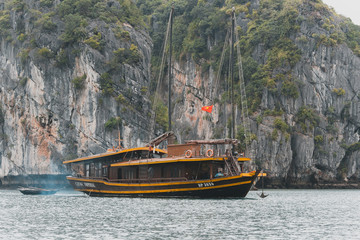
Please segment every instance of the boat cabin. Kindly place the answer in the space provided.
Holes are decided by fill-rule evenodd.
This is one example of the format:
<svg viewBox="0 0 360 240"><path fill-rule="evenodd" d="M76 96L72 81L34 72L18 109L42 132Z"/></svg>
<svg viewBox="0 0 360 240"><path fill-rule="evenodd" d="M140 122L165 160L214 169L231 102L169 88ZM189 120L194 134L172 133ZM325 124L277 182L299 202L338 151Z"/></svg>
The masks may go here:
<svg viewBox="0 0 360 240"><path fill-rule="evenodd" d="M212 179L222 169L224 169L224 162L220 158L216 160L196 158L185 159L182 157L178 157L174 158L154 159L131 161L132 162L124 162L112 164L110 170L110 179L116 179L121 182L145 182L147 181L156 182L180 181L207 179Z"/></svg>
<svg viewBox="0 0 360 240"><path fill-rule="evenodd" d="M63 162L66 164L70 163L72 171L77 173L73 176L88 178L97 178L106 180L112 182L135 183L181 181L211 179L215 178L219 176L240 174L243 170L243 163L251 159L243 156L238 158L233 156L231 152L231 148L226 141L220 143L217 139L210 141L190 141L184 144L176 144L168 145L167 151L153 147L147 147L126 149L116 152L111 151L106 153L89 157L81 158ZM232 160L236 158L236 164Z"/></svg>
<svg viewBox="0 0 360 240"><path fill-rule="evenodd" d="M159 149L154 150L147 147L141 147L143 148L122 149L124 150L116 151L108 150L106 153L72 160L64 161L63 164L68 164L69 168L74 173L73 175L78 177L97 178L109 178L109 169L111 164L121 162L142 159L157 158L161 158L167 155L166 151Z"/></svg>

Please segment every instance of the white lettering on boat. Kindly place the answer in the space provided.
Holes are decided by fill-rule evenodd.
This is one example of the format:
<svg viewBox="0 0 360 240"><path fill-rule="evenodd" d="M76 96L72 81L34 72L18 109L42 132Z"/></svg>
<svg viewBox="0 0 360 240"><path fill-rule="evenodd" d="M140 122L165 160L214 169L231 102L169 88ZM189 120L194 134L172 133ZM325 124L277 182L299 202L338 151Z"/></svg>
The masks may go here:
<svg viewBox="0 0 360 240"><path fill-rule="evenodd" d="M95 188L95 187L94 183L80 182L75 182L75 185L78 187L84 187Z"/></svg>
<svg viewBox="0 0 360 240"><path fill-rule="evenodd" d="M214 183L212 182L208 182L206 183L198 183L198 187L207 187L214 186Z"/></svg>
<svg viewBox="0 0 360 240"><path fill-rule="evenodd" d="M75 185L78 187L83 187L83 183L81 182L75 182Z"/></svg>
<svg viewBox="0 0 360 240"><path fill-rule="evenodd" d="M85 182L84 185L86 187L95 188L95 187L94 183L89 183Z"/></svg>

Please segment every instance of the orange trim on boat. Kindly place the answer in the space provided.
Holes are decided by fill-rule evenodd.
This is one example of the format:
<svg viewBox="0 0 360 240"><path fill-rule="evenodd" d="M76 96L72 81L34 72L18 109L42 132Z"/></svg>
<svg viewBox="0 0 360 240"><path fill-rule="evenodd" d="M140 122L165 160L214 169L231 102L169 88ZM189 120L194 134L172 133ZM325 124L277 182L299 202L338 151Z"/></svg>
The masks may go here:
<svg viewBox="0 0 360 240"><path fill-rule="evenodd" d="M204 190L221 188L235 186L240 185L249 184L252 182L250 181L246 181L242 182L228 184L215 186L205 187L192 188L170 189L151 190L131 191L116 191L106 190L86 189L75 189L75 190L83 192L95 192L102 193L121 194L132 194L151 193L171 192L191 191L195 191Z"/></svg>
<svg viewBox="0 0 360 240"><path fill-rule="evenodd" d="M113 183L102 180L89 179L79 178L69 176L65 177L69 180L85 182L103 183L103 184L111 186L141 186L145 187L154 186L177 185L188 184L196 184L201 183L216 182L220 181L233 179L245 177L251 177L255 175L256 171L252 171L252 172L245 173L241 173L240 175L228 177L223 177L210 180L199 180L195 181L193 180L177 182L157 183Z"/></svg>
<svg viewBox="0 0 360 240"><path fill-rule="evenodd" d="M214 158L190 158L179 157L175 158L165 158L147 159L137 160L133 160L111 164L111 167L130 166L146 165L155 164L175 163L178 162L190 162L209 161L223 161L223 158L218 158L220 157Z"/></svg>
<svg viewBox="0 0 360 240"><path fill-rule="evenodd" d="M64 161L63 164L78 162L83 161L100 158L116 155L123 153L129 152L142 150L146 151L150 151L148 147L140 147L138 148L134 148L126 149L116 152L108 152L96 155L80 158L75 159L71 160ZM165 154L167 154L167 151L165 150L156 148L155 151L158 152Z"/></svg>
<svg viewBox="0 0 360 240"><path fill-rule="evenodd" d="M133 166L144 165L159 164L163 164L181 162L190 162L211 161L224 161L224 158L220 157L212 157L202 158L198 157L190 158L178 157L175 157L171 158L157 158L149 159L133 160L122 162L115 163L111 164L111 167L116 167ZM247 161L252 159L248 159L238 158L238 161Z"/></svg>

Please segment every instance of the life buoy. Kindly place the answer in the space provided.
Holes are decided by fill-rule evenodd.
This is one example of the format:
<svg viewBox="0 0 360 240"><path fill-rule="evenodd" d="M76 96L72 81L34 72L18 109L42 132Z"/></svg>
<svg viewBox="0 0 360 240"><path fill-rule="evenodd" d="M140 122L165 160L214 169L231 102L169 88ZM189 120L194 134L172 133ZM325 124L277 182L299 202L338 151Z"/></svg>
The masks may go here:
<svg viewBox="0 0 360 240"><path fill-rule="evenodd" d="M206 153L206 156L209 157L213 157L214 156L214 152L213 149L208 149Z"/></svg>
<svg viewBox="0 0 360 240"><path fill-rule="evenodd" d="M192 151L191 150L187 150L185 153L185 157L188 158L192 157Z"/></svg>

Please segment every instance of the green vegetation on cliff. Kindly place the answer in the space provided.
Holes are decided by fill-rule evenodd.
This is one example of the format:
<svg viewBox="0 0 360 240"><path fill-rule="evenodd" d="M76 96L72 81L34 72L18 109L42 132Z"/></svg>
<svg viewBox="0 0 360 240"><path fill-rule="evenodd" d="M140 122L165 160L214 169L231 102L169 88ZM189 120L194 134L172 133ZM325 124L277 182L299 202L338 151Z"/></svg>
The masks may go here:
<svg viewBox="0 0 360 240"><path fill-rule="evenodd" d="M160 58L170 10L173 5L175 12L173 35L174 57L181 62L191 58L200 66L204 74L211 66L214 71L219 71L219 63L222 49L229 23L231 9L234 5L238 19L240 40L249 109L253 112L258 111L265 88L274 96L282 96L295 99L299 97L298 83L290 73L300 59L302 54L296 42L304 43L308 41L309 36L299 34L300 25L305 21L309 24L315 24L320 18L321 22L320 26L329 34L316 34L312 36L317 42L317 46L323 44L331 46L345 42L356 54L360 54L360 27L353 24L347 20L342 21L340 27L328 13L332 11L318 0L263 0L257 5L251 0L215 0L211 1L197 0L177 0L173 1L151 0L138 0L134 2L130 0L104 1L96 0L64 0L57 4L49 0L41 0L35 9L28 6L25 0L6 1L4 10L0 11L0 36L6 39L21 42L22 49L18 55L24 64L29 58L37 57L38 61L55 58L55 66L59 67L68 65L76 54L76 46L80 43L102 52L106 46L105 37L99 28L93 26L92 22L104 22L119 40L128 43L125 48L112 49L114 55L109 64L109 75L117 74L120 64L137 64L141 57L128 32L124 30L123 23L129 24L136 28L143 28L147 25L153 41L152 73L153 77L157 76L160 63ZM36 28L31 32L26 32L24 20L19 20L16 29L16 37L11 32L11 27L10 11L14 11L28 16ZM47 50L47 41L39 38L39 34L56 35L62 44ZM306 10L309 16L306 20L303 15ZM239 79L238 72L235 72L235 81ZM265 55L256 56L255 51ZM38 54L31 54L34 49ZM308 10L303 9L306 4ZM314 13L321 13L320 17Z"/></svg>
<svg viewBox="0 0 360 240"><path fill-rule="evenodd" d="M173 30L173 40L174 58L181 64L192 59L203 74L208 74L210 68L215 72L219 71L221 53L230 23L230 12L234 5L238 26L236 30L240 37L239 44L241 48L246 89L250 113L265 112L260 106L264 92L270 94L274 99L276 107L280 109L280 99L294 101L300 97L299 81L294 75L293 69L299 62L303 55L301 46L313 41L316 48L323 46L333 47L339 44L347 44L356 54L360 56L360 27L353 24L348 20L341 18L319 0L263 0L258 2L249 0L177 0L173 1L151 0L121 0L111 1L89 0L65 0L58 2L42 0L30 7L30 2L25 0L5 1L4 9L0 11L0 37L19 48L17 55L24 67L30 60L43 67L49 65L59 68L73 67L76 58L85 47L102 54L106 59L98 80L103 97L111 97L116 99L119 105L128 105L131 95L123 91L124 83L122 73L124 64L135 66L141 63L142 55L138 44L125 26L131 25L135 29L149 31L153 42L152 57L152 72L153 80L158 74L162 48L171 6L175 11ZM298 121L304 131L315 124L307 125L302 115L306 115L308 109L304 107L298 112ZM235 70L236 92L236 101L240 104L239 83L239 73ZM82 89L83 78L76 78L71 80L75 89ZM305 24L314 29L314 33L306 35L300 29ZM333 88L333 94L340 98L346 94L342 88ZM23 16L18 18L16 26L12 24L11 13ZM109 43L109 35L114 36L120 45ZM223 66L221 79L226 79L227 66ZM348 106L346 105L341 116L347 118ZM33 25L33 30L26 26L26 21ZM283 131L282 125L278 122L277 129ZM162 118L160 125L166 126ZM142 96L148 91L141 91ZM228 96L227 92L222 96ZM226 84L222 83L221 88Z"/></svg>
<svg viewBox="0 0 360 240"><path fill-rule="evenodd" d="M17 58L23 69L18 71L25 75L18 78L20 85L26 89L26 85L31 82L21 79L32 79L28 70L30 65L34 64L44 75L46 80L49 84L56 80L55 78L63 73L69 73L65 78L69 81L62 86L70 86L75 89L74 94L79 95L84 93L83 89L88 82L95 83L92 87L99 83L101 96L99 103L115 99L118 111L135 110L142 111L142 107L140 90L143 85L137 86L138 92L129 87L125 76L129 69L138 69L140 73L143 69L144 51L150 51L151 43L147 42L148 45L139 44L138 40L147 35L142 35L146 28L141 12L132 0L65 0L61 1L43 0L39 1L17 0L7 0L1 5L0 16L0 38L8 45L12 45ZM94 61L93 73L89 75L87 69L82 69L82 64L87 61L86 57ZM136 107L132 107L129 103L137 98ZM90 80L85 82L87 73ZM124 100L117 96L123 96Z"/></svg>
<svg viewBox="0 0 360 240"><path fill-rule="evenodd" d="M122 122L122 121L121 117L117 116L118 117L113 117L108 120L105 124L105 126L104 124L105 130L111 131L110 130L118 129L119 130L121 126Z"/></svg>
<svg viewBox="0 0 360 240"><path fill-rule="evenodd" d="M302 106L296 115L296 121L300 126L303 132L305 133L308 131L314 130L312 129L318 125L320 121L320 118L314 109L308 107Z"/></svg>
<svg viewBox="0 0 360 240"><path fill-rule="evenodd" d="M131 37L129 32L125 30L125 26L135 29L145 29L145 24L138 8L131 0L104 1L96 0L66 0L58 2L47 0L42 0L37 3L24 0L9 0L3 5L4 9L0 11L0 37L15 46L18 51L17 56L20 60L23 67L32 62L39 67L50 71L51 68L73 68L79 54L87 48L108 56L109 60L99 64L103 64L104 73L108 74L106 78L99 79L103 92L108 95L120 85L118 76L124 64L135 65L139 64L142 56L139 52L137 44ZM71 80L77 90L81 88L82 82L80 78ZM15 18L12 22L11 15ZM105 50L110 53L105 54Z"/></svg>
<svg viewBox="0 0 360 240"><path fill-rule="evenodd" d="M235 9L237 14L241 19L242 24L238 29L240 36L240 45L243 53L244 75L247 86L249 107L253 112L258 109L264 88L265 86L274 93L288 97L297 98L298 94L296 84L290 73L295 64L300 60L301 52L291 38L299 29L301 22L298 11L299 1L269 0L261 1L258 9L254 9L250 1L184 1L178 0L173 3L175 11L173 38L175 57L182 62L190 57L201 67L204 73L211 65L214 70L218 71L220 56L230 22L230 14L232 5L236 5ZM160 53L171 6L171 2L138 0L137 4L139 8L147 18L150 26L150 32L154 42L153 75L157 74ZM261 61L253 59L253 52L259 45L269 54ZM277 77L278 74L283 74L284 78ZM234 77L238 81L238 71ZM227 71L226 66L223 71Z"/></svg>

